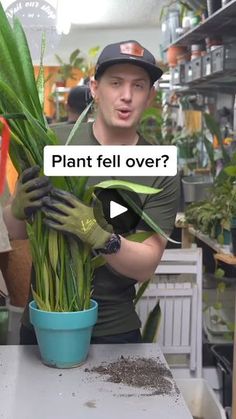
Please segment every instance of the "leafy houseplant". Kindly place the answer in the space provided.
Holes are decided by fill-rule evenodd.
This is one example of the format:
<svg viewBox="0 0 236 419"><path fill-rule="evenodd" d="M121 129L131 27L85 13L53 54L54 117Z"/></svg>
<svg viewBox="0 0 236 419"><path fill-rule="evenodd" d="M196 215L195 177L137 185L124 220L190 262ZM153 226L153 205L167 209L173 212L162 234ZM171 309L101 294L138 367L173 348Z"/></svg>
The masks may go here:
<svg viewBox="0 0 236 419"><path fill-rule="evenodd" d="M32 62L24 32L19 21L15 19L12 28L9 23L0 3L0 37L1 59L0 88L0 113L8 120L11 133L10 155L19 174L26 168L38 164L42 169L43 165L43 151L45 145L55 145L60 143L55 134L49 127L42 111L44 83L42 65L36 84L35 80ZM103 264L105 260L100 256L93 257L90 247L67 237L48 228L43 224L43 215L39 210L32 221L27 223L27 227L36 279L36 284L33 290L34 302L30 304L31 312L31 318L34 322L36 313L41 316L40 323L44 320L48 313L53 315L45 321L51 324L52 318L59 324L59 314L66 315L65 323L68 323L68 319L72 313L78 312L82 313L94 311L92 321L96 322L97 304L91 300L93 274L95 269ZM121 189L130 189L137 193L152 194L159 193L157 189L122 181L105 181L91 187L87 188L87 177L76 179L72 177L50 178L53 186L69 191L86 204L91 204L95 187L101 188L114 187ZM50 346L49 353L45 353L44 346L39 344L42 357L45 363L56 366L71 366L77 364L86 358L92 328L89 324L89 333L83 353L78 355L73 354L73 360L65 359L65 352L59 355L63 358L58 358L58 353L63 345L52 343L50 335L45 337L46 343ZM69 144L89 109L91 103L81 115L71 132L67 142ZM164 234L155 223L144 214L143 217L153 230ZM129 240L144 240L148 235L139 235ZM53 346L56 351L56 355L51 352ZM43 55L44 43L43 41L41 55ZM79 346L72 343L71 347ZM0 131L3 125L0 121Z"/></svg>
<svg viewBox="0 0 236 419"><path fill-rule="evenodd" d="M212 302L207 291L205 291L203 296L204 308L204 312L207 312L207 316L209 319L210 324L214 327L218 327L222 332L225 340L233 340L234 327L235 327L234 323L228 320L230 319L225 314L224 305L224 301L223 297L227 287L227 280L225 277L225 271L221 268L217 268L217 261L216 263L216 267L215 271L213 275L214 281L216 281L216 294L215 298Z"/></svg>
<svg viewBox="0 0 236 419"><path fill-rule="evenodd" d="M80 51L81 50L77 49L70 54L68 63L64 62L62 58L56 54L55 55L55 56L57 60L60 65L57 76L59 82L61 81L65 86L68 79L76 79L74 72L75 69L80 69L82 64L84 60L80 55Z"/></svg>
<svg viewBox="0 0 236 419"><path fill-rule="evenodd" d="M163 144L164 142L162 131L163 122L161 101L162 99L162 92L157 92L154 103L143 112L139 125L139 132L149 143L154 144Z"/></svg>
<svg viewBox="0 0 236 419"><path fill-rule="evenodd" d="M220 244L229 244L230 239L229 234L231 222L236 213L236 192L235 187L231 178L227 177L224 181L219 183L215 182L214 186L212 187L210 195L208 199L204 201L191 204L187 208L185 213L187 221L202 232L208 235L212 238L216 238Z"/></svg>
<svg viewBox="0 0 236 419"><path fill-rule="evenodd" d="M60 65L58 72L58 80L63 82L65 86L67 81L69 79L75 80L76 76L74 72L75 69L79 69L82 74L84 79L91 76L93 72L93 59L99 51L100 47L96 46L89 49L88 54L88 59L84 58L85 57L80 56L81 52L79 49L75 49L69 56L69 62L64 62L62 58L59 55L55 54L57 60Z"/></svg>

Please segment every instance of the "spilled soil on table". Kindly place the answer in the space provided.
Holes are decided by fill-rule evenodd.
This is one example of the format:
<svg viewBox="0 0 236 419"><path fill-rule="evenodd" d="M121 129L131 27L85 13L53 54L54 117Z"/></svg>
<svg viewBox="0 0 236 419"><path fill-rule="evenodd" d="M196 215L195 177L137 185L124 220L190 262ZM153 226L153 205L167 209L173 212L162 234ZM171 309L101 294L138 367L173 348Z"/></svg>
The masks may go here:
<svg viewBox="0 0 236 419"><path fill-rule="evenodd" d="M149 391L140 395L144 396L155 395L173 395L171 394L179 395L179 391L175 384L170 370L158 359L139 357L141 358L127 357L121 356L118 360L110 363L103 363L90 369L85 368L85 372L92 372L97 373L106 377L106 381L114 383L119 383L142 389Z"/></svg>

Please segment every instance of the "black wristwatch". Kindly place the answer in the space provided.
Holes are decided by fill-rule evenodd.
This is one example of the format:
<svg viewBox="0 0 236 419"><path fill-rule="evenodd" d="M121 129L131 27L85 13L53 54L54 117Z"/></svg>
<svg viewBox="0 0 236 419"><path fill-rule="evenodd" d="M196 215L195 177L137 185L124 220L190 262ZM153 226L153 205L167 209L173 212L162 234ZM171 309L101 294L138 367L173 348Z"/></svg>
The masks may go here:
<svg viewBox="0 0 236 419"><path fill-rule="evenodd" d="M117 234L112 234L109 240L107 241L102 249L99 249L100 252L104 254L113 254L117 253L120 249L121 245L121 239L119 235Z"/></svg>

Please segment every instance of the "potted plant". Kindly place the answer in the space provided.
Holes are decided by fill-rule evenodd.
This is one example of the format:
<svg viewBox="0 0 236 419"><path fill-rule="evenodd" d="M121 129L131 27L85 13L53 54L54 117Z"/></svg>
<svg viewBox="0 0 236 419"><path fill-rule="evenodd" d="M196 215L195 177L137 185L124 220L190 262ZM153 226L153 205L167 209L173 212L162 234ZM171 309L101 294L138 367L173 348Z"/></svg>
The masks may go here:
<svg viewBox="0 0 236 419"><path fill-rule="evenodd" d="M27 227L36 279L36 285L33 291L34 301L30 303L30 316L35 327L41 354L44 363L58 367L69 367L77 365L85 360L88 352L92 328L97 318L97 303L91 299L93 271L104 263L102 256L94 256L89 247L52 230L43 225L43 215L39 210L34 218ZM24 169L36 164L43 168L43 150L45 145L54 145L60 144L55 134L49 127L44 117L42 109L44 84L42 68L36 85L31 58L24 32L19 21L15 19L12 29L3 10L0 4L0 40L2 63L0 78L0 111L8 120L11 132L10 155L19 174ZM149 194L156 194L160 190L132 183L117 180L102 182L87 189L87 178L60 177L51 179L52 185L73 193L84 203L91 204L95 187L102 188L112 187L127 189L127 187L135 192ZM75 322L74 315L82 317L83 326L79 339L74 336ZM81 122L91 106L91 103L81 115L70 134L67 144L72 140ZM163 233L144 213L143 218L155 231ZM143 241L149 233L130 239ZM52 338L52 332L48 332L48 328L56 329L56 338ZM82 349L79 345L84 338ZM72 343L68 340L71 334ZM3 125L0 121L0 131ZM63 324L62 331L58 332Z"/></svg>
<svg viewBox="0 0 236 419"><path fill-rule="evenodd" d="M236 177L236 169L235 165L236 161L236 154L235 152L230 163L226 168L225 166L224 172L229 176L233 183L232 186L232 192L230 202L230 215L231 213L230 222L230 228L232 244L232 251L234 256L236 256L236 181L234 180Z"/></svg>
<svg viewBox="0 0 236 419"><path fill-rule="evenodd" d="M58 70L56 84L58 88L59 86L65 87L68 79L76 80L76 74L73 72L77 69L80 70L84 79L91 76L93 73L94 68L93 63L94 58L97 54L100 48L98 45L89 49L88 54L88 59L80 56L81 52L79 49L76 49L70 54L68 62L64 62L62 58L59 55L55 54L57 60L60 65Z"/></svg>
<svg viewBox="0 0 236 419"><path fill-rule="evenodd" d="M76 49L70 54L69 58L69 62L64 62L62 58L59 55L55 54L55 56L60 66L57 74L57 78L56 85L62 87L60 86L65 87L68 79L72 79L74 80L76 79L74 71L76 69L81 69L81 67L84 61L84 58L80 57L80 49Z"/></svg>

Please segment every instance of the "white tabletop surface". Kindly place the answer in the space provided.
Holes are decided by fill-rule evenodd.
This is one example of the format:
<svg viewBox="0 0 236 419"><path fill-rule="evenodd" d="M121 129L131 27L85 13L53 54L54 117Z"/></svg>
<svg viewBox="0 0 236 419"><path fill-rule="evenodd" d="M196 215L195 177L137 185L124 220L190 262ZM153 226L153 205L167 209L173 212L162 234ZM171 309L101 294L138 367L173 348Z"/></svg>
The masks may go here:
<svg viewBox="0 0 236 419"><path fill-rule="evenodd" d="M121 355L134 357L158 358L167 365L157 344L121 344L119 345L91 345L87 361L79 367L72 369L56 369L45 366L41 362L37 346L0 346L0 419L110 419L179 419L191 419L192 417L181 395L178 394L173 384L173 393L169 395L152 395L146 390L125 385L106 381L106 376L90 372L86 372L85 368L90 369L94 366L99 366L103 362L112 362L118 360Z"/></svg>

